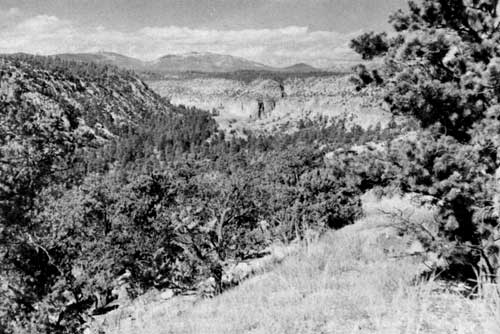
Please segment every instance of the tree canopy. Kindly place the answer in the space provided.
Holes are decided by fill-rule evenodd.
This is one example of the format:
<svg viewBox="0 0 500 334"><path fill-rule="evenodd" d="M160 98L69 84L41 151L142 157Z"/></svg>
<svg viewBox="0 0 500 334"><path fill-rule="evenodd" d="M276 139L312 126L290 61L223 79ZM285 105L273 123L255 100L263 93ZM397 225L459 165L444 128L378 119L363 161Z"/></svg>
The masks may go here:
<svg viewBox="0 0 500 334"><path fill-rule="evenodd" d="M425 0L420 2L410 1L408 11L399 10L389 18L397 33L389 38L382 70L386 93L385 99L393 113L415 118L422 126L424 133L416 142L408 141L393 148L394 159L405 162L400 171L400 184L404 190L424 195L423 200L439 207L439 216L436 221L442 254L453 264L465 268L480 267L493 277L499 271L498 262L499 251L498 238L500 231L497 200L498 179L494 172L499 168L500 108L499 103L500 27L498 13L498 0ZM378 40L377 35L371 34L355 41L363 41L363 45L354 49L360 51L369 50L372 44Z"/></svg>

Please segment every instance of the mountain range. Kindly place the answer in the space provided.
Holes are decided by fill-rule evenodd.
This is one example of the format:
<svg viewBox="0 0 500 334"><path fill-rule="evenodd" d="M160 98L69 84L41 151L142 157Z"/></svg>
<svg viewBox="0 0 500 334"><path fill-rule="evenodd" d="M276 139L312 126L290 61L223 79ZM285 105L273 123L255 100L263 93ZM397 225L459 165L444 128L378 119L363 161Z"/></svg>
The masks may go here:
<svg viewBox="0 0 500 334"><path fill-rule="evenodd" d="M285 72L296 72L300 73L317 72L323 71L306 64L302 63L287 67L281 68L269 66L242 58L229 55L218 54L206 52L194 52L176 55L167 55L152 61L145 61L115 53L109 52L100 52L96 53L70 53L54 55L66 60L88 62L94 62L102 64L114 65L118 67L143 72L165 73L188 72L220 73L227 72L250 71Z"/></svg>

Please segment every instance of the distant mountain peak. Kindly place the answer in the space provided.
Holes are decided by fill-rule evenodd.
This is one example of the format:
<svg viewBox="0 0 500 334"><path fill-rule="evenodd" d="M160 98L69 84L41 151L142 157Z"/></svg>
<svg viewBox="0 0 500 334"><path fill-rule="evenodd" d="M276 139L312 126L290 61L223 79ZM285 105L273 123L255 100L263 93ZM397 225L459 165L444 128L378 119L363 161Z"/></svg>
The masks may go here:
<svg viewBox="0 0 500 334"><path fill-rule="evenodd" d="M232 72L244 70L253 70L257 71L264 70L273 70L273 68L267 66L259 63L235 56L206 52L188 52L190 53L178 54L174 54L166 55L156 60L149 63L150 70L162 73L163 72Z"/></svg>
<svg viewBox="0 0 500 334"><path fill-rule="evenodd" d="M102 63L132 70L153 72L160 73L195 72L216 73L246 71L292 72L319 72L320 70L305 63L300 63L284 68L277 68L236 56L207 52L194 51L180 54L168 54L151 61L144 61L113 52L105 51L100 51L95 53L58 54L57 56L67 60Z"/></svg>
<svg viewBox="0 0 500 334"><path fill-rule="evenodd" d="M187 54L200 56L209 55L221 55L219 54L218 54L210 52L190 51L192 52L185 53Z"/></svg>
<svg viewBox="0 0 500 334"><path fill-rule="evenodd" d="M319 72L320 70L306 63L302 62L283 68L282 69L283 71L294 72Z"/></svg>

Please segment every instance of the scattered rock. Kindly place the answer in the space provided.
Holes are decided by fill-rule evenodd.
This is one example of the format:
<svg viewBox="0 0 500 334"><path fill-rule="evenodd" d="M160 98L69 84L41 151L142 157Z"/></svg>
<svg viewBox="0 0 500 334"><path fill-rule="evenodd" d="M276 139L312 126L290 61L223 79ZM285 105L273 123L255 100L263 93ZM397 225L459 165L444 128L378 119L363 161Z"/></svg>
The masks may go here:
<svg viewBox="0 0 500 334"><path fill-rule="evenodd" d="M438 254L434 252L427 252L426 257L424 264L428 269L430 271L429 269L441 268L445 268L448 264L446 260Z"/></svg>
<svg viewBox="0 0 500 334"><path fill-rule="evenodd" d="M65 305L67 306L78 303L77 302L77 301L74 294L70 291L69 290L65 290L62 294L62 298L63 297L65 301Z"/></svg>
<svg viewBox="0 0 500 334"><path fill-rule="evenodd" d="M160 294L160 298L163 300L168 300L174 297L174 291L170 289L166 289Z"/></svg>
<svg viewBox="0 0 500 334"><path fill-rule="evenodd" d="M416 240L412 242L407 252L410 255L414 255L423 254L425 251L424 247L420 241Z"/></svg>
<svg viewBox="0 0 500 334"><path fill-rule="evenodd" d="M242 281L250 275L252 270L250 266L246 263L242 262L243 263L240 263L234 268L233 273L233 278L236 282L235 283Z"/></svg>

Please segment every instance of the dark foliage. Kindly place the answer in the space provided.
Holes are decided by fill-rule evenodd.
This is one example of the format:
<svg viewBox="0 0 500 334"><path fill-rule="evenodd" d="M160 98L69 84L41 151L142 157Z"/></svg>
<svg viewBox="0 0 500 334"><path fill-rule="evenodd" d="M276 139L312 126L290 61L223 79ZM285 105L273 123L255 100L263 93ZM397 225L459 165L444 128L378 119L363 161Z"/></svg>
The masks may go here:
<svg viewBox="0 0 500 334"><path fill-rule="evenodd" d="M396 178L402 190L422 195L422 201L437 206L439 213L435 223L439 232L428 245L430 249L439 249L439 253L448 261L453 274L460 274L468 266L467 273L473 273L473 269L482 271L483 275L494 279L500 272L500 248L498 243L500 233L498 192L499 174L494 174L499 168L499 96L498 92L499 52L497 47L500 36L498 28L497 0L474 1L438 0L425 0L420 3L409 1L409 11L399 11L391 16L391 22L400 35L391 42L385 58L384 79L386 83L386 99L393 113L411 116L418 120L425 131L414 141L402 141L393 147L392 161L398 161L397 166L400 170Z"/></svg>
<svg viewBox="0 0 500 334"><path fill-rule="evenodd" d="M347 74L339 71L338 73L327 71L300 72L276 71L265 71L239 70L241 71L215 73L196 72L187 72L181 73L161 74L153 72L143 72L139 73L140 77L147 81L161 80L181 77L182 79L205 78L218 78L241 81L247 83L251 82L258 79L270 79L278 82L282 82L290 78L328 77L336 75L341 76Z"/></svg>
<svg viewBox="0 0 500 334"><path fill-rule="evenodd" d="M389 45L387 39L387 33L381 33L377 34L373 31L371 32L365 33L357 37L351 41L350 46L353 50L360 54L364 60L370 60L378 56L384 55L389 49Z"/></svg>

